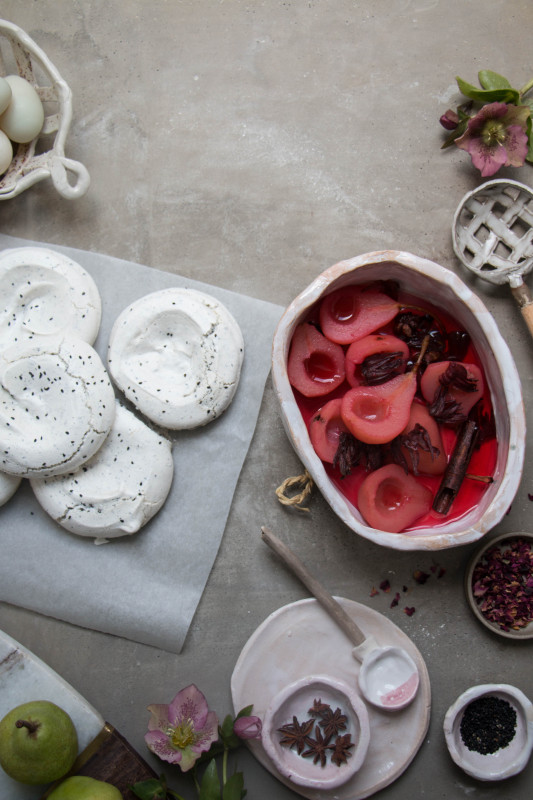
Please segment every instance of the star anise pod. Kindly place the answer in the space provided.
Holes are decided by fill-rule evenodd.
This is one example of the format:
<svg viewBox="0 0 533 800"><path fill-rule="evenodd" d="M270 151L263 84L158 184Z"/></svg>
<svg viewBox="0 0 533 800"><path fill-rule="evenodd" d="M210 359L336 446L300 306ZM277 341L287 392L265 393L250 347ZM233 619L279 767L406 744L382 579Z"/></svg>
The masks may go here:
<svg viewBox="0 0 533 800"><path fill-rule="evenodd" d="M331 756L331 761L340 767L342 764L347 762L347 760L352 754L349 750L355 745L351 740L351 734L347 734L338 737L330 748L333 752Z"/></svg>
<svg viewBox="0 0 533 800"><path fill-rule="evenodd" d="M319 725L323 728L325 736L330 737L338 735L341 730L346 730L347 716L342 713L340 708L338 708L334 711L330 708L321 714L321 718Z"/></svg>
<svg viewBox="0 0 533 800"><path fill-rule="evenodd" d="M320 716L324 712L328 711L330 709L330 705L322 702L320 698L314 700L313 705L307 712L313 716Z"/></svg>
<svg viewBox="0 0 533 800"><path fill-rule="evenodd" d="M331 737L324 737L318 725L315 728L315 738L308 736L306 738L308 749L300 754L305 758L313 758L313 763L316 764L320 761L322 768L326 765L328 747Z"/></svg>
<svg viewBox="0 0 533 800"><path fill-rule="evenodd" d="M288 746L291 750L295 745L298 754L301 754L307 743L307 737L312 732L315 720L311 719L300 723L295 715L293 717L293 722L285 725L277 730L284 735L280 740L280 745Z"/></svg>

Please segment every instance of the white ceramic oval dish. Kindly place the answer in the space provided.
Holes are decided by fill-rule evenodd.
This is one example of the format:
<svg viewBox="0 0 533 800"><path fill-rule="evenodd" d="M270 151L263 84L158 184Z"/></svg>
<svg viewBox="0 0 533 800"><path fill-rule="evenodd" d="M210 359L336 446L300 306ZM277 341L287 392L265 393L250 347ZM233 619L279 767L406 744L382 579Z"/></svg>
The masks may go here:
<svg viewBox="0 0 533 800"><path fill-rule="evenodd" d="M361 768L367 753L370 737L370 731L368 713L364 704L355 691L342 681L323 675L305 677L283 688L272 700L265 713L263 722L262 743L265 751L280 774L298 786L329 792L346 783ZM320 724L320 717L308 713L316 701L329 705L334 713L338 708L345 719L343 730L339 730L338 736L350 735L353 745L345 762L338 765L332 762L328 752L325 766L314 762L313 756L303 756L296 746L292 747L280 744L283 737L280 727L293 723L294 716L301 723L315 719L309 737L321 736L324 728ZM303 753L309 749L309 743L303 747ZM318 726L320 734L314 733ZM329 743L335 741L333 735Z"/></svg>
<svg viewBox="0 0 533 800"><path fill-rule="evenodd" d="M447 711L443 726L446 743L453 761L469 775L482 781L496 781L511 777L522 771L530 758L533 747L533 704L518 688L505 684L486 684L472 687L464 692ZM477 699L486 696L493 696L508 702L516 710L516 729L512 741L506 746L493 753L482 754L468 748L463 742L460 729L463 715L468 705Z"/></svg>
<svg viewBox="0 0 533 800"><path fill-rule="evenodd" d="M506 513L517 491L522 475L525 447L526 423L520 380L512 355L493 318L480 299L452 272L433 262L405 252L387 250L367 253L334 265L318 276L286 309L275 331L272 354L272 376L284 426L293 447L326 500L342 521L358 534L378 544L401 550L438 550L476 541L497 524ZM390 533L369 527L353 504L348 501L331 482L311 443L306 426L296 402L287 374L287 360L293 331L312 306L329 293L345 286L367 284L380 280L395 281L401 289L447 311L470 335L482 363L491 394L497 438L499 445L494 481L486 490L479 505L460 518L438 526L419 529L414 533Z"/></svg>
<svg viewBox="0 0 533 800"><path fill-rule="evenodd" d="M533 550L533 534L525 532L516 532L503 534L492 538L476 551L470 560L465 573L465 592L470 608L478 620L488 629L502 637L517 640L524 640L533 638L533 621L524 627L514 630L503 630L499 624L488 619L481 610L479 605L474 596L472 583L473 575L476 565L481 561L488 550L495 546L503 548L514 540L522 539L528 542Z"/></svg>
<svg viewBox="0 0 533 800"><path fill-rule="evenodd" d="M72 118L72 94L69 87L45 53L21 28L6 20L0 20L0 75L18 74L35 88L44 106L45 118L41 131L30 143L14 145L14 157L6 172L0 178L0 200L10 199L41 180L51 177L53 184L61 196L68 199L80 197L87 191L90 183L89 173L82 163L65 157L64 149Z"/></svg>

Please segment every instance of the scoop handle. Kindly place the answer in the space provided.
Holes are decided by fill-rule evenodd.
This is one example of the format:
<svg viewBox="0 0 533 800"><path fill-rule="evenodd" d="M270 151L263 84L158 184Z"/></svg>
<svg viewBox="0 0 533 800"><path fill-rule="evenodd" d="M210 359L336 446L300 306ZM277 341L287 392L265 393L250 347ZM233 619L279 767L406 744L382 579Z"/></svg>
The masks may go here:
<svg viewBox="0 0 533 800"><path fill-rule="evenodd" d="M531 335L533 338L533 298L528 286L522 281L516 285L511 285L511 291L521 311L523 319L524 319Z"/></svg>
<svg viewBox="0 0 533 800"><path fill-rule="evenodd" d="M261 528L261 537L270 547L285 563L309 590L350 640L352 644L357 646L365 642L365 635L343 608L325 589L314 576L312 576L297 556L265 526Z"/></svg>
<svg viewBox="0 0 533 800"><path fill-rule="evenodd" d="M51 161L50 168L50 172L53 183L57 191L66 199L75 199L85 194L90 184L90 176L85 166L80 162L61 156L55 156ZM73 176L75 183L70 183L68 179L69 175Z"/></svg>

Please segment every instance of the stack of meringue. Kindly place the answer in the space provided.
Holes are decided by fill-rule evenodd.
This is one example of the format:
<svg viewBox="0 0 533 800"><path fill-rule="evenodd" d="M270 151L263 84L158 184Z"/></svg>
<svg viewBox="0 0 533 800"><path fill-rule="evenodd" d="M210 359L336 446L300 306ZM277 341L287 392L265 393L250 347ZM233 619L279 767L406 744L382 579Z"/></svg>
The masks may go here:
<svg viewBox="0 0 533 800"><path fill-rule="evenodd" d="M167 289L142 297L121 313L110 335L107 369L93 346L100 327L102 304L94 279L76 262L48 248L22 247L0 252L0 494L0 506L13 495L22 479L28 479L40 505L58 524L71 533L92 538L98 543L138 531L161 509L170 491L174 470L171 439L157 429L178 430L204 425L219 416L232 400L239 381L244 347L240 328L224 306L207 295L187 289ZM121 402L116 398L112 380L125 399ZM133 406L145 419L126 407Z"/></svg>

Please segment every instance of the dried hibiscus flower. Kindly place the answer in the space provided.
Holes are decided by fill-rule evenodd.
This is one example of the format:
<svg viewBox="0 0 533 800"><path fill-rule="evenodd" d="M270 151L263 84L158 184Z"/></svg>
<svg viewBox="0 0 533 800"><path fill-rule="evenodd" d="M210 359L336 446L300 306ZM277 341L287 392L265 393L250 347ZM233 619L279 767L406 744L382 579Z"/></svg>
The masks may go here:
<svg viewBox="0 0 533 800"><path fill-rule="evenodd" d="M350 433L342 432L339 437L339 444L333 460L333 466L338 467L342 477L346 477L354 467L359 466L365 467L367 471L373 471L382 466L383 458L383 451L379 445L366 444L360 441Z"/></svg>
<svg viewBox="0 0 533 800"><path fill-rule="evenodd" d="M436 459L440 454L439 448L433 446L427 429L418 423L406 434L402 434L398 437L400 445L400 452L402 447L407 450L411 463L411 470L414 475L418 475L419 455L420 451L429 452L432 459Z"/></svg>
<svg viewBox="0 0 533 800"><path fill-rule="evenodd" d="M381 384L389 380L393 377L403 372L405 362L403 352L393 352L391 353L376 353L366 357L361 364L360 371L364 384L369 386Z"/></svg>
<svg viewBox="0 0 533 800"><path fill-rule="evenodd" d="M461 363L451 362L443 373L439 378L440 386L429 408L429 411L436 421L445 424L454 424L465 420L466 416L462 410L461 404L449 396L449 390L453 388L469 393L477 391L477 380L469 377L466 369Z"/></svg>

